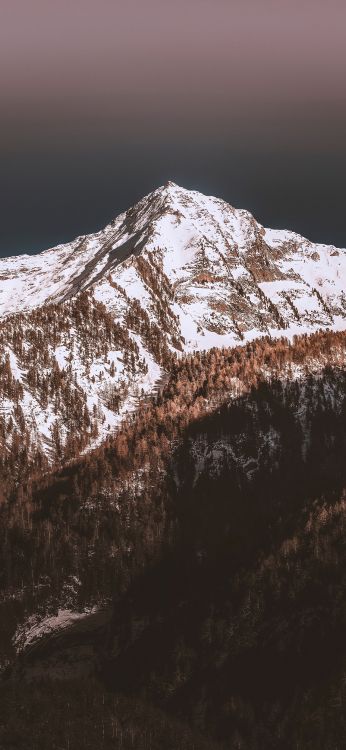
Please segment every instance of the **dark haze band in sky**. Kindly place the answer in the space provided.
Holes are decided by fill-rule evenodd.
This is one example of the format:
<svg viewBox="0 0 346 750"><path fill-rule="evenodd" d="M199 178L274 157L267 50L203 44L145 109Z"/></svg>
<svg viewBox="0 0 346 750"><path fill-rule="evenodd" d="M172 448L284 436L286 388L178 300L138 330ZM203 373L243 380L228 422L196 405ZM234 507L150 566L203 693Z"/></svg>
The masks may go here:
<svg viewBox="0 0 346 750"><path fill-rule="evenodd" d="M346 246L346 227L344 217L346 150L346 3L342 0L190 0L171 2L164 0L68 0L2 0L0 29L1 157L0 186L1 193L0 254L6 255L24 251L32 252L99 228L146 193L171 178L186 187L221 196L233 204L250 209L263 224L295 229L314 239Z"/></svg>

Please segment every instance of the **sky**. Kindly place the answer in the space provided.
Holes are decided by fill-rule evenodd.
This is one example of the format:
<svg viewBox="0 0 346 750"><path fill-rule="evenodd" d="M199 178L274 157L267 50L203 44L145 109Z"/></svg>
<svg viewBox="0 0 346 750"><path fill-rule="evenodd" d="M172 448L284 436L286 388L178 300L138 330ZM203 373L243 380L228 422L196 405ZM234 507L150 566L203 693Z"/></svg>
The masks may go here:
<svg viewBox="0 0 346 750"><path fill-rule="evenodd" d="M346 0L118 0L0 0L0 256L38 251L100 228L147 193L170 179L187 188L222 197L233 205L250 210L265 226L295 229L311 239L346 247L345 199L346 195Z"/></svg>

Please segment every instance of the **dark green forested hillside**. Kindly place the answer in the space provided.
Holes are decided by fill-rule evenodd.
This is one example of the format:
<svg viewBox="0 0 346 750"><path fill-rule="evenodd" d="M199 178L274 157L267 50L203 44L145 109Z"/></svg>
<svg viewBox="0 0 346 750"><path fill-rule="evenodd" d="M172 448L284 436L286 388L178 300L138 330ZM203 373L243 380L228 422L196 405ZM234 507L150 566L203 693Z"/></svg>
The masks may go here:
<svg viewBox="0 0 346 750"><path fill-rule="evenodd" d="M346 621L344 524L346 507L344 383L328 371L321 379L283 387L280 382L260 386L235 403L191 425L172 467L172 491L178 518L177 539L169 554L132 586L115 620L116 641L114 657L104 665L109 683L117 689L141 692L179 715L195 722L196 726L236 748L343 747L346 727L344 710L346 657L344 639ZM149 622L138 639L131 639L133 621L148 618ZM298 416L303 402L307 410L304 432ZM204 459L197 477L196 466L202 455ZM307 423L310 442L305 446Z"/></svg>
<svg viewBox="0 0 346 750"><path fill-rule="evenodd" d="M346 745L345 560L344 523L346 504L346 386L344 335L327 332L289 342L264 339L236 349L199 353L172 364L171 375L161 393L125 423L123 429L100 448L41 482L28 480L9 494L1 509L1 658L4 666L0 746L42 750L51 736L51 748L199 748L219 746L238 750L297 749L338 750ZM52 658L60 661L82 645L67 632L17 656L12 639L18 626L24 626L30 616L48 617L60 609L78 611L102 602L110 609L105 623L89 640L91 656L87 677L53 681Z"/></svg>

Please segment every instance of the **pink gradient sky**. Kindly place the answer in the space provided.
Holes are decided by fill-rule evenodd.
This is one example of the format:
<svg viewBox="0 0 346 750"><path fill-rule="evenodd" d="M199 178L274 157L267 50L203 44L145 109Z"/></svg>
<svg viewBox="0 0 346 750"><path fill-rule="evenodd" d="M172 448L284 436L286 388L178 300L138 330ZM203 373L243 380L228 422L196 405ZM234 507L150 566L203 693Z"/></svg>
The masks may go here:
<svg viewBox="0 0 346 750"><path fill-rule="evenodd" d="M43 115L48 121L57 118L63 123L67 118L99 122L100 118L113 121L120 129L137 128L136 118L140 118L142 126L150 129L155 121L174 131L192 125L200 118L199 126L207 133L211 127L226 130L230 117L240 121L260 115L261 122L278 116L278 107L287 112L295 106L304 114L309 108L338 107L341 99L345 102L346 30L346 4L344 0L292 0L288 2L280 0L177 0L173 3L162 0L93 1L87 0L1 0L0 79L3 111L8 119L25 116L29 121Z"/></svg>
<svg viewBox="0 0 346 750"><path fill-rule="evenodd" d="M93 206L96 224L104 222L112 204L112 214L167 177L207 191L217 191L229 200L248 201L249 208L261 211L268 190L267 206L273 190L263 173L261 202L236 185L244 174L248 185L254 184L269 155L270 180L276 179L276 162L281 165L280 176L291 170L294 159L304 181L311 172L325 185L324 205L333 176L330 164L336 163L335 189L341 196L342 165L345 161L346 89L346 0L328 0L146 0L0 0L0 31L1 159L0 190L5 191L6 214L2 219L0 253L24 243L40 246L83 229L83 204L87 228L92 229ZM97 184L107 169L109 185L101 196L106 210L101 211ZM11 213L21 207L23 220L15 240ZM95 194L83 192L86 178L95 181ZM122 194L110 194L116 180L123 189ZM285 184L285 200L298 201ZM44 206L47 226L38 224ZM76 170L81 170L81 186L77 186ZM32 184L32 198L27 196L26 184ZM56 200L66 208L57 215ZM279 206L278 221L286 216ZM67 183L71 183L71 195L67 198ZM85 203L78 204L80 189ZM297 228L305 229L298 216ZM65 216L66 226L59 229ZM293 171L288 177L294 183Z"/></svg>

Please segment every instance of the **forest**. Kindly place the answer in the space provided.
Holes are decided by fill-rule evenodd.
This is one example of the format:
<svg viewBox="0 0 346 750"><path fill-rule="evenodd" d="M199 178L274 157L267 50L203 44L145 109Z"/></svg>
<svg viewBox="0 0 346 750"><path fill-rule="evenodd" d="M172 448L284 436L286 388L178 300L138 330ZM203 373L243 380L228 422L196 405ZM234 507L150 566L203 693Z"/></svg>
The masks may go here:
<svg viewBox="0 0 346 750"><path fill-rule="evenodd" d="M154 398L141 401L136 412L127 416L120 429L99 447L41 475L36 466L28 467L23 480L4 483L1 511L1 581L0 620L2 677L1 705L10 722L0 715L0 747L45 748L49 724L55 725L53 748L197 748L333 750L345 746L345 569L344 521L346 505L345 422L346 411L345 334L325 331L288 340L265 337L235 348L194 353L170 360L166 382ZM88 636L92 654L88 677L54 681L56 663L79 646L68 633L26 653L14 638L32 617L37 622L66 609L78 612L101 605L110 611L102 628ZM33 700L41 709L33 720Z"/></svg>

